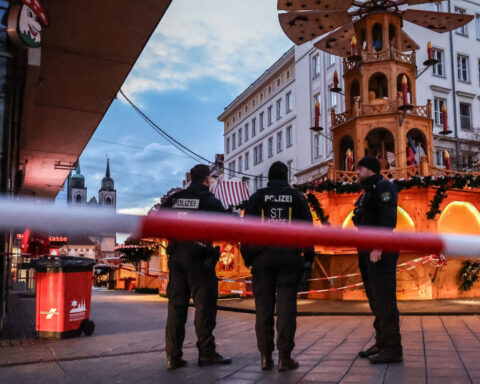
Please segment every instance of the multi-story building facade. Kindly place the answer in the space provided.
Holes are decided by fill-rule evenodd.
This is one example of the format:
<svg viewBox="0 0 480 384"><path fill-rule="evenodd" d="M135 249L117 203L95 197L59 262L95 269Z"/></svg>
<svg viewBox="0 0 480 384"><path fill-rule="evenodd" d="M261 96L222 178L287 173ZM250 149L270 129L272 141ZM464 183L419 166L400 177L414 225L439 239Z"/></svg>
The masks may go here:
<svg viewBox="0 0 480 384"><path fill-rule="evenodd" d="M314 41L290 48L285 54L230 104L218 118L224 123L225 155L225 179L248 180L252 192L265 184L269 166L278 159L288 164L291 174L291 181L301 183L315 179L326 172L328 162L332 159L331 126L330 118L332 107L337 113L345 110L344 96L329 91L336 70L342 87L343 59L328 54L315 48ZM475 15L475 20L459 30L450 33L438 34L405 22L404 29L421 46L417 54L418 77L417 82L417 103L424 105L431 99L434 113L435 165L443 166L443 152L448 149L454 167L461 170L478 169L480 127L480 1L468 1L459 0L419 6L415 8L447 12L464 12ZM427 42L432 41L435 56L439 61L438 65L428 68L422 75L422 64L427 58ZM454 132L446 137L439 134L443 127L442 105L447 104L449 128ZM314 124L315 104L317 99L320 103L320 126L326 128L320 133L309 130Z"/></svg>

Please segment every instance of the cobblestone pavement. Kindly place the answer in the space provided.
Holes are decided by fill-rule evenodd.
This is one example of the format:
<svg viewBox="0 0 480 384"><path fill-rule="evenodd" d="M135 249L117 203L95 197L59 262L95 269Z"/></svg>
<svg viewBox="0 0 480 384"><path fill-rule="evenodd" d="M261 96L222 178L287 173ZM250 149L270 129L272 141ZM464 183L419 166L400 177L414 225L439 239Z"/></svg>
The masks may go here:
<svg viewBox="0 0 480 384"><path fill-rule="evenodd" d="M266 373L261 371L254 333L254 315L250 314L219 311L216 333L219 352L234 358L231 366L198 368L196 363L197 355L193 325L193 309L189 315L185 348L185 356L189 363L186 368L172 372L165 371L164 330L166 319L166 301L156 296L117 292L95 291L93 296L92 317L97 327L93 336L59 341L34 340L0 347L0 383L240 383L393 383L431 384L480 383L480 318L476 316L404 316L401 323L405 359L403 363L372 367L366 360L357 358L357 352L372 342L372 318L368 316L331 316L299 317L294 355L302 364L297 371L280 373L275 370Z"/></svg>

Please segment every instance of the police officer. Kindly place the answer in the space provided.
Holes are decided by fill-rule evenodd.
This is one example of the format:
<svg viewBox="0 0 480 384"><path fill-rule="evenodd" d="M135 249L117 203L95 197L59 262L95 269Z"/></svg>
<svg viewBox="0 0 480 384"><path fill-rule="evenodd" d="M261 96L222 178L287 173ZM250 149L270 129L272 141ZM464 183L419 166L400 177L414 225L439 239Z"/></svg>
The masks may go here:
<svg viewBox="0 0 480 384"><path fill-rule="evenodd" d="M365 350L359 351L359 357L368 358L372 364L378 364L402 361L403 357L399 324L399 314L396 297L396 266L398 258L398 253L392 252L384 252L380 249L372 250L359 250L359 266L372 313L375 315L374 326L376 333L375 344ZM397 213L398 191L393 183L384 179L380 173L380 163L375 157L365 157L358 162L357 169L358 176L364 191L355 204L355 208L353 221L356 227L378 227L394 229L397 223Z"/></svg>
<svg viewBox="0 0 480 384"><path fill-rule="evenodd" d="M272 355L274 348L274 321L275 303L277 308L277 347L279 351L278 371L285 371L298 368L299 363L291 358L291 353L294 347L294 339L296 328L297 302L297 288L304 269L310 269L314 254L312 249L305 250L305 259L300 249L269 247L256 247L247 245L242 247L242 255L247 266L252 266L252 281L256 312L256 323L255 327L258 347L261 354L261 366L263 370L271 370L274 366ZM298 191L291 188L288 183L288 167L281 162L275 162L269 169L267 188L261 189L254 193L249 200L245 209L245 216L251 216L260 217L266 223L287 224L294 220L302 220L312 223L312 218L306 198Z"/></svg>
<svg viewBox="0 0 480 384"><path fill-rule="evenodd" d="M182 358L182 349L185 336L185 325L187 318L189 301L192 296L195 306L195 316L194 323L198 341L196 345L199 351L198 365L231 364L231 359L224 358L216 352L215 340L212 333L216 325L218 282L215 271L215 267L219 254L218 249L198 242L181 242L169 241L167 252L169 256L168 264L170 276L167 289L168 303L168 315L166 329L166 341L167 369L176 369L184 366L188 363ZM210 181L210 174L209 167L205 165L197 165L191 169L191 185L186 189L174 194L163 204L162 208L178 209L182 214L192 214L198 211L225 212L222 203L209 191Z"/></svg>

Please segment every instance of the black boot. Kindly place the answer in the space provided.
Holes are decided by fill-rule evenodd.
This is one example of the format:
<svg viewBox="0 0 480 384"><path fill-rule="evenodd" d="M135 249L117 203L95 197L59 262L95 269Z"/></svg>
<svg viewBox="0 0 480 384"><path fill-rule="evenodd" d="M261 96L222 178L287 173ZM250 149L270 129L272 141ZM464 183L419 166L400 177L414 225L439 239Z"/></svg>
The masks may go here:
<svg viewBox="0 0 480 384"><path fill-rule="evenodd" d="M358 354L359 357L366 358L368 357L379 353L381 349L377 344L371 345L368 349L360 351Z"/></svg>
<svg viewBox="0 0 480 384"><path fill-rule="evenodd" d="M273 368L274 364L274 362L271 353L267 354L262 354L261 359L261 366L262 370L270 370Z"/></svg>
<svg viewBox="0 0 480 384"><path fill-rule="evenodd" d="M219 354L215 352L213 355L207 356L200 356L198 360L198 366L203 367L201 366L221 365L225 365L233 363L231 358L225 358L223 357Z"/></svg>
<svg viewBox="0 0 480 384"><path fill-rule="evenodd" d="M279 355L278 371L287 371L296 369L299 367L299 363L293 359L291 358L291 354L289 353L284 353L280 352Z"/></svg>
<svg viewBox="0 0 480 384"><path fill-rule="evenodd" d="M187 361L179 357L173 358L175 357L167 357L167 370L174 370L180 368L181 368L187 365Z"/></svg>
<svg viewBox="0 0 480 384"><path fill-rule="evenodd" d="M385 349L383 350L382 350L377 354L369 357L369 359L370 363L375 364L380 364L395 363L402 362L403 360L403 354L401 349Z"/></svg>

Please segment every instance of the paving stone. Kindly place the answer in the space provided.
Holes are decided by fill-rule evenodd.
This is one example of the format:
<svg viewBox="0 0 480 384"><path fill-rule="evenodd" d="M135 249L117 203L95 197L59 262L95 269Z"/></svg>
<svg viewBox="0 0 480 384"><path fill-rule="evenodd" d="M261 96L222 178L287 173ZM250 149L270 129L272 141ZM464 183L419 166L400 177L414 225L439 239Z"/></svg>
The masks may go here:
<svg viewBox="0 0 480 384"><path fill-rule="evenodd" d="M317 317L302 317L298 319L296 345L293 355L300 363L300 369L289 372L278 372L276 367L268 373L260 370L260 355L257 349L254 328L255 318L250 314L219 311L215 333L220 353L233 357L233 365L198 368L197 363L196 335L193 325L193 309L189 310L183 356L188 360L188 367L172 372L165 371L165 341L166 301L154 295L140 295L118 292L95 292L93 298L92 317L97 326L94 336L56 341L35 340L29 344L15 344L0 348L0 365L37 361L42 363L0 368L0 384L33 383L66 383L79 384L102 383L172 383L304 383L428 384L432 384L480 383L480 319L474 316L424 317L417 316L402 317L401 327L404 347L404 362L400 364L373 365L357 356L358 351L371 345L373 341L372 317L363 316ZM278 351L274 352L274 362L278 363Z"/></svg>

